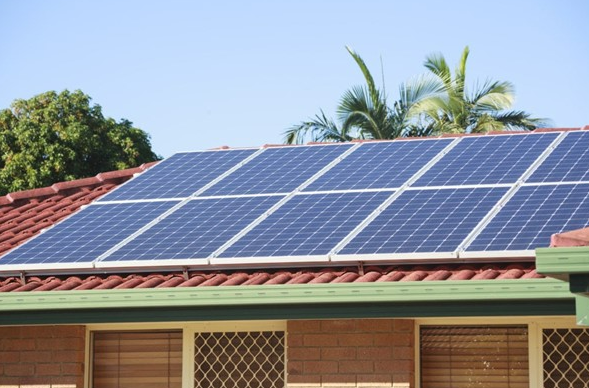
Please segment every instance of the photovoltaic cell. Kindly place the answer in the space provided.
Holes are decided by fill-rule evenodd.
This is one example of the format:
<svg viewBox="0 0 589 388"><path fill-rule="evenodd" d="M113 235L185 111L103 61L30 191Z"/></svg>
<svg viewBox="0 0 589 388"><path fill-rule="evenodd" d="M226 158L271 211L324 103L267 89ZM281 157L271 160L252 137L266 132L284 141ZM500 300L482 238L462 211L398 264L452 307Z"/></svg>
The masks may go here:
<svg viewBox="0 0 589 388"><path fill-rule="evenodd" d="M453 252L472 230L497 203L503 195L507 192L507 188L464 188L460 189L412 190L403 193L369 224L338 253L343 254L379 254L433 252Z"/></svg>
<svg viewBox="0 0 589 388"><path fill-rule="evenodd" d="M581 184L577 185L566 184L560 185L523 186L516 193L466 249L468 251L530 250L539 247L548 247L551 234L573 230L589 226L589 184Z"/></svg>
<svg viewBox="0 0 589 388"><path fill-rule="evenodd" d="M412 187L425 186L440 186L486 184L515 183L559 134L553 133L543 133L545 134L505 135L469 137L464 138L419 179L414 183Z"/></svg>
<svg viewBox="0 0 589 388"><path fill-rule="evenodd" d="M177 198L183 198L188 197L198 190L241 162L257 150L224 150L197 152L179 153L159 163L145 172L100 199L100 202L108 201L131 200Z"/></svg>
<svg viewBox="0 0 589 388"><path fill-rule="evenodd" d="M391 192L365 192L363 193L340 193L305 195L297 195L290 200L221 254L219 258L294 256L313 255L324 255L328 253L349 233L374 210L390 196Z"/></svg>
<svg viewBox="0 0 589 388"><path fill-rule="evenodd" d="M569 132L564 139L552 152L526 182L560 182L589 181L589 131L578 131L576 132Z"/></svg>
<svg viewBox="0 0 589 388"><path fill-rule="evenodd" d="M0 265L17 264L70 263L91 262L111 248L177 204L176 200L157 202L123 203L116 204L92 205L75 214L38 236L0 258Z"/></svg>
<svg viewBox="0 0 589 388"><path fill-rule="evenodd" d="M205 192L202 196L284 193L292 191L337 158L352 146L351 144L343 144L339 145L325 145L269 148L248 163L213 186Z"/></svg>
<svg viewBox="0 0 589 388"><path fill-rule="evenodd" d="M339 190L364 189L397 188L401 186L419 170L448 145L453 140L447 139L439 139L437 140L418 140L368 143L363 144L339 163L306 188L305 191Z"/></svg>
<svg viewBox="0 0 589 388"><path fill-rule="evenodd" d="M158 260L206 258L237 234L244 228L283 198L282 196L258 196L257 197L231 198L199 199L192 200L123 247L102 261L109 261Z"/></svg>

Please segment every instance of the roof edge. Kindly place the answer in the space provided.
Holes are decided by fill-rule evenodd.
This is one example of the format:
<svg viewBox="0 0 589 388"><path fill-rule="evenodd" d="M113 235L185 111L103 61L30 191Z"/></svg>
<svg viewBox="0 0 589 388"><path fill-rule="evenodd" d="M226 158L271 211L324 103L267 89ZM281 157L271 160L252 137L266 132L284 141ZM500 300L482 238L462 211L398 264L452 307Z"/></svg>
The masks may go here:
<svg viewBox="0 0 589 388"><path fill-rule="evenodd" d="M53 310L153 308L227 306L258 306L304 304L304 305L384 302L393 303L425 302L485 301L567 299L572 299L567 283L552 279L528 279L522 280L437 281L425 282L389 282L289 285L240 286L160 289L141 289L78 291L56 292L50 291L28 292L15 292L0 294L0 312Z"/></svg>

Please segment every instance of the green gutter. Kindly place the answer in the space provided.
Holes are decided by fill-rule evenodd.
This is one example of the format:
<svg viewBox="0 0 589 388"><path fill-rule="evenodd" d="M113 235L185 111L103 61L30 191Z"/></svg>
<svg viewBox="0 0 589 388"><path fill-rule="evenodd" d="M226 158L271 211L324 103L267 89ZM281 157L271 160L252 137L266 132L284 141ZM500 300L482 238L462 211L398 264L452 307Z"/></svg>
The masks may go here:
<svg viewBox="0 0 589 388"><path fill-rule="evenodd" d="M187 321L251 319L297 319L391 317L567 315L574 315L574 301L566 283L551 279L514 280L439 281L288 285L262 286L231 286L180 288L78 291L14 292L0 294L0 325L78 323Z"/></svg>
<svg viewBox="0 0 589 388"><path fill-rule="evenodd" d="M296 304L395 302L427 302L537 299L551 299L572 298L565 283L548 279L530 279L528 280L498 280L360 283L256 286L241 286L110 290L25 292L12 292L0 294L0 312L17 311L32 311L62 309L160 307L181 307Z"/></svg>
<svg viewBox="0 0 589 388"><path fill-rule="evenodd" d="M570 274L589 274L589 247L584 246L582 247L544 248L540 248L536 249L536 266L538 273L568 281Z"/></svg>

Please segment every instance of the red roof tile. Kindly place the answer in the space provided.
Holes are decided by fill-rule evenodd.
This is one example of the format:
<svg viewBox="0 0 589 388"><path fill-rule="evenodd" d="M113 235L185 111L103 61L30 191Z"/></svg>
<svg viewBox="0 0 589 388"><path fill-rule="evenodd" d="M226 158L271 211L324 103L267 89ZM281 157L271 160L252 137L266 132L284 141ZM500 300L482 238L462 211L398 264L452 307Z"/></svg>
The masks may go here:
<svg viewBox="0 0 589 388"><path fill-rule="evenodd" d="M64 290L87 290L185 287L230 286L285 284L308 284L380 282L431 281L456 280L509 279L544 278L536 272L533 262L528 264L496 265L450 265L371 267L366 269L364 273L356 267L334 268L319 269L315 268L287 270L283 269L264 271L219 271L211 272L197 271L186 274L177 272L172 273L108 275L26 277L0 277L0 292Z"/></svg>
<svg viewBox="0 0 589 388"><path fill-rule="evenodd" d="M585 246L589 246L589 227L585 228L562 233L552 235L550 247L566 247Z"/></svg>
<svg viewBox="0 0 589 388"><path fill-rule="evenodd" d="M318 269L314 268L286 270L278 269L263 271L240 271L192 272L188 275L176 272L149 274L88 275L82 276L0 277L0 292L29 291L50 291L105 289L188 287L247 285L376 282L500 279L543 278L536 271L533 263L510 264L446 265L416 266L407 265L371 267L365 269L354 267ZM17 246L47 227L79 210L81 206L89 203L156 163L154 162L130 169L101 173L94 177L57 183L49 187L10 193L0 198L0 255ZM589 245L589 228L582 230L553 236L553 246ZM544 128L535 132L576 130L580 128ZM589 126L584 126L582 130L589 130Z"/></svg>

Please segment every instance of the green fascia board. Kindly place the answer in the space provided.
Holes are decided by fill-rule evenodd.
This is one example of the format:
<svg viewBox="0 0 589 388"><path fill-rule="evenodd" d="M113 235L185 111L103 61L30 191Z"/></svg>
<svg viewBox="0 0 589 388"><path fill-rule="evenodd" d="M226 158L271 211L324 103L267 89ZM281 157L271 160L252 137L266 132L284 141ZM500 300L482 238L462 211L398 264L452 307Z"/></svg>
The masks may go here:
<svg viewBox="0 0 589 388"><path fill-rule="evenodd" d="M570 274L589 274L589 246L583 246L579 247L545 248L536 248L536 268L538 273L563 280L568 281Z"/></svg>
<svg viewBox="0 0 589 388"><path fill-rule="evenodd" d="M582 326L589 326L589 298L582 296L575 296L576 313L576 317L577 325Z"/></svg>
<svg viewBox="0 0 589 388"><path fill-rule="evenodd" d="M405 304L425 302L430 303L459 302L574 299L569 291L568 284L554 279L539 279L446 281L355 283L287 285L241 286L223 286L207 287L109 290L14 292L0 293L0 312L31 312L53 310L65 311L95 309L163 308L251 306L267 306L336 304L399 303Z"/></svg>

